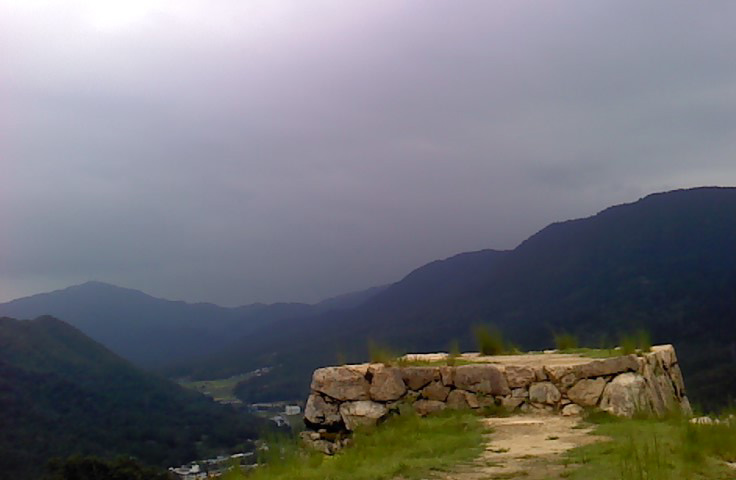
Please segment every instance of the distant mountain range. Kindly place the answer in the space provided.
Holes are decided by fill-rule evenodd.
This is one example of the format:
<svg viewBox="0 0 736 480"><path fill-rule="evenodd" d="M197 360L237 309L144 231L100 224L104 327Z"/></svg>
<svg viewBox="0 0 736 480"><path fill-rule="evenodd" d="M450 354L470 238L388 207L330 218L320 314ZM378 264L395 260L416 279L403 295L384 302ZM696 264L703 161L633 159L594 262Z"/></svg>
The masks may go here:
<svg viewBox="0 0 736 480"><path fill-rule="evenodd" d="M207 361L192 362L170 373L204 376L221 376L266 365L274 366L272 373L240 386L238 392L245 400L305 396L312 368L336 362L340 358L352 361L366 360L368 339L404 351L446 351L452 338L459 340L465 349L474 347L470 331L474 323L494 323L515 343L526 349L550 348L554 332L566 331L578 335L583 343L593 346L618 342L619 336L645 327L655 342L675 343L694 401L706 407L723 405L736 396L736 188L699 188L651 195L632 203L609 208L592 217L552 224L510 251L483 251L463 254L423 266L353 309L326 313L310 318L277 320L251 333Z"/></svg>
<svg viewBox="0 0 736 480"><path fill-rule="evenodd" d="M397 283L310 306L302 304L255 305L231 309L208 304L190 304L155 299L139 292L94 282L0 305L0 314L29 318L47 312L63 318L125 357L173 376L220 378L266 366L273 367L270 373L239 385L238 393L244 400L303 399L313 367L344 361L367 360L369 340L400 351L445 351L454 338L466 349L475 348L470 330L476 323L494 323L511 341L526 349L549 348L554 333L564 331L578 335L582 343L593 346L618 342L619 336L645 327L656 341L676 344L693 401L707 407L722 405L736 396L736 188L711 187L654 194L632 203L611 207L591 217L551 224L510 251L487 250L465 253L420 267Z"/></svg>
<svg viewBox="0 0 736 480"><path fill-rule="evenodd" d="M312 305L297 303L255 304L232 308L223 307L208 303L191 303L159 299L133 289L123 288L100 282L93 281L59 290L18 299L0 305L0 315L16 318L29 319L44 315L52 315L69 323L130 361L147 368L157 368L186 360L197 359L222 350L234 339L242 337L279 319L298 319L332 310L339 310L357 306L386 287L377 287L363 291L343 295Z"/></svg>
<svg viewBox="0 0 736 480"><path fill-rule="evenodd" d="M187 390L167 380L139 370L69 325L48 315L34 320L21 321L5 317L0 318L0 466L1 478L38 479L48 458L76 454L104 456L133 456L147 463L162 466L176 465L199 458L226 452L231 448L250 449L257 434L267 428L265 421L216 403L196 392Z"/></svg>

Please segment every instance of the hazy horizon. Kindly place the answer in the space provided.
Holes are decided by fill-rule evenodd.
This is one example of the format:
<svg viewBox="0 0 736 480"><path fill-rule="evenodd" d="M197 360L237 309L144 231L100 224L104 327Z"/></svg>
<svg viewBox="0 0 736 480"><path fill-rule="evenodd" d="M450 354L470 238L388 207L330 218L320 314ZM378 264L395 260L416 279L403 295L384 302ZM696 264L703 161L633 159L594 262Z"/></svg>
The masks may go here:
<svg viewBox="0 0 736 480"><path fill-rule="evenodd" d="M0 302L94 280L141 290L158 297L231 306L260 302L311 302L397 280L423 264L467 251L511 248L552 222L590 216L612 205L632 202L651 193L707 185L736 185L736 63L729 48L736 38L732 24L736 3L716 0L705 9L689 2L563 1L546 4L530 1L461 2L327 1L185 1L0 0L0 100L5 108L0 118Z"/></svg>

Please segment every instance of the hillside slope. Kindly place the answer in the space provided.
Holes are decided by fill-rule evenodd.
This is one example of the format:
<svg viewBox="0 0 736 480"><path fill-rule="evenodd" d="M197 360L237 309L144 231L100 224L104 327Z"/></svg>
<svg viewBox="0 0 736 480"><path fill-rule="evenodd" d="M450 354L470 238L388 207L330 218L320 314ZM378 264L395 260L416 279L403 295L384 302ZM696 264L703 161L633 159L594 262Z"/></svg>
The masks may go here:
<svg viewBox="0 0 736 480"><path fill-rule="evenodd" d="M128 360L147 368L157 368L185 360L196 359L221 350L235 338L243 336L276 320L287 318L297 318L358 306L383 287L344 295L312 305L297 303L255 304L231 308L208 303L189 303L156 298L139 291L99 282L88 282L60 290L31 296L0 304L0 315L25 319L46 315L52 315L69 323Z"/></svg>
<svg viewBox="0 0 736 480"><path fill-rule="evenodd" d="M578 334L585 343L616 342L620 334L646 327L656 342L676 344L694 401L709 406L725 403L736 391L736 188L699 188L651 195L636 202L609 208L592 217L549 225L510 252L479 252L461 255L422 267L357 308L297 322L281 321L281 327L244 337L237 345L204 363L190 367L190 373L216 375L230 368L252 368L265 365L277 366L271 378L258 378L259 384L241 385L240 394L245 398L260 398L266 386L275 395L299 396L304 393L310 368L335 362L341 351L351 360L366 359L366 343L369 338L401 350L428 351L447 348L450 338L459 339L465 348L473 348L469 332L473 323L494 322L515 342L526 348L551 347L553 333L562 330Z"/></svg>
<svg viewBox="0 0 736 480"><path fill-rule="evenodd" d="M0 466L3 478L37 478L49 457L76 454L91 454L101 456L131 455L151 464L170 466L235 447L246 448L264 426L262 421L213 402L200 394L186 390L169 381L138 370L74 328L52 317L43 317L30 321L21 321L5 317L0 319Z"/></svg>

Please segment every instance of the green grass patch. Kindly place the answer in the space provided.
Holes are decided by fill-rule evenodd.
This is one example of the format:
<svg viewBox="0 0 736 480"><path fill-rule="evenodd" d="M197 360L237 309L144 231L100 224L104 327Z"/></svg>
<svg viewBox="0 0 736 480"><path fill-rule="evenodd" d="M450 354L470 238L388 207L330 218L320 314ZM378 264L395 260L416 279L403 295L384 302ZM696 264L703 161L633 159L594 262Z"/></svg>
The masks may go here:
<svg viewBox="0 0 736 480"><path fill-rule="evenodd" d="M303 450L294 439L285 443L271 445L272 459L269 463L248 473L231 472L222 478L225 480L290 480L294 479L311 480L387 480L399 477L407 480L425 478L433 472L446 471L458 464L472 460L480 454L483 448L484 428L476 414L466 411L462 412L451 411L423 418L410 413L392 417L378 427L355 432L352 445L332 457Z"/></svg>
<svg viewBox="0 0 736 480"><path fill-rule="evenodd" d="M198 391L210 397L219 402L231 402L239 400L234 393L234 389L239 383L252 377L254 373L246 373L222 379L209 380L203 381L181 381L180 384L185 387Z"/></svg>
<svg viewBox="0 0 736 480"><path fill-rule="evenodd" d="M404 359L400 361L399 366L455 366L468 365L482 363L477 361L472 361L452 356L445 358L429 361L431 360L408 360Z"/></svg>
<svg viewBox="0 0 736 480"><path fill-rule="evenodd" d="M611 440L575 449L569 452L564 462L571 468L565 472L565 477L574 480L722 480L736 478L736 471L723 464L736 458L736 425L692 425L686 419L654 420L650 419L632 420L619 420L601 417L595 433Z"/></svg>
<svg viewBox="0 0 736 480"><path fill-rule="evenodd" d="M610 358L624 355L623 350L619 349L600 349L581 347L579 348L571 348L560 350L559 349L558 353L567 354L573 354L589 358Z"/></svg>

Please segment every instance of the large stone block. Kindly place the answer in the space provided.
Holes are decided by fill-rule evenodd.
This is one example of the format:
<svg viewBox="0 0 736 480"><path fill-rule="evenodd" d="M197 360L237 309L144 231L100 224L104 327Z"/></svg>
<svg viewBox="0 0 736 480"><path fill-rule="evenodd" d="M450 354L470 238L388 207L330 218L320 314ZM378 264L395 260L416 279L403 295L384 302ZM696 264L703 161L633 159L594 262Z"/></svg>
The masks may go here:
<svg viewBox="0 0 736 480"><path fill-rule="evenodd" d="M406 393L407 389L399 369L391 367L379 367L372 371L373 375L371 382L369 391L371 399L377 401L392 401L398 399Z"/></svg>
<svg viewBox="0 0 736 480"><path fill-rule="evenodd" d="M451 388L446 386L438 381L434 381L425 387L422 391L422 396L428 400L432 400L444 402L447 398Z"/></svg>
<svg viewBox="0 0 736 480"><path fill-rule="evenodd" d="M331 426L336 425L342 422L342 419L339 413L339 408L337 404L326 402L324 398L318 394L312 393L308 398L305 408L304 417L306 421L312 424L323 426Z"/></svg>
<svg viewBox="0 0 736 480"><path fill-rule="evenodd" d="M669 375L675 388L676 393L679 399L685 396L685 388L684 381L679 365L675 364L670 367Z"/></svg>
<svg viewBox="0 0 736 480"><path fill-rule="evenodd" d="M449 394L447 398L446 403L447 407L453 409L462 409L469 408L469 405L465 395L467 392L460 390L452 390Z"/></svg>
<svg viewBox="0 0 736 480"><path fill-rule="evenodd" d="M513 389L527 386L536 380L536 374L534 369L530 367L509 365L505 367L504 371L509 387Z"/></svg>
<svg viewBox="0 0 736 480"><path fill-rule="evenodd" d="M504 375L496 366L487 364L479 364L475 365L465 365L456 367L455 372L454 384L457 388L474 392L495 395L506 395L510 393L509 385Z"/></svg>
<svg viewBox="0 0 736 480"><path fill-rule="evenodd" d="M572 385L577 379L614 375L630 371L637 371L639 367L637 356L632 354L603 359L593 360L587 363L575 365L549 366L545 366L545 371L551 380L558 384Z"/></svg>
<svg viewBox="0 0 736 480"><path fill-rule="evenodd" d="M455 375L456 371L455 367L443 366L439 368L442 383L447 386L454 386Z"/></svg>
<svg viewBox="0 0 736 480"><path fill-rule="evenodd" d="M628 372L620 374L607 384L603 392L600 403L600 408L605 411L617 416L630 417L639 412L651 412L651 407L649 401L649 394L645 380L643 376L637 373Z"/></svg>
<svg viewBox="0 0 736 480"><path fill-rule="evenodd" d="M370 401L362 400L364 401L345 402L340 405L339 411L347 430L354 430L360 426L370 426L374 425L388 413L388 407L382 404Z"/></svg>
<svg viewBox="0 0 736 480"><path fill-rule="evenodd" d="M538 382L532 384L529 388L529 400L534 403L539 403L551 405L557 404L561 398L561 394L552 382Z"/></svg>
<svg viewBox="0 0 736 480"><path fill-rule="evenodd" d="M402 378L407 387L412 390L420 390L431 382L440 379L439 367L403 367L401 371Z"/></svg>
<svg viewBox="0 0 736 480"><path fill-rule="evenodd" d="M370 397L369 391L370 385L365 377L367 371L367 367L363 369L356 368L349 366L340 366L338 367L327 367L318 369L314 371L311 387L313 391L322 393L336 400L345 401L368 400Z"/></svg>
<svg viewBox="0 0 736 480"><path fill-rule="evenodd" d="M569 399L580 406L591 407L596 405L606 385L606 380L603 378L599 378L595 379L584 379L580 380L566 392Z"/></svg>

